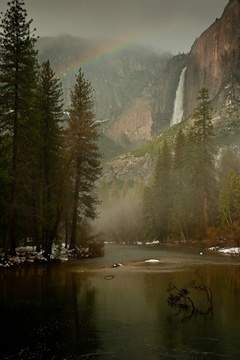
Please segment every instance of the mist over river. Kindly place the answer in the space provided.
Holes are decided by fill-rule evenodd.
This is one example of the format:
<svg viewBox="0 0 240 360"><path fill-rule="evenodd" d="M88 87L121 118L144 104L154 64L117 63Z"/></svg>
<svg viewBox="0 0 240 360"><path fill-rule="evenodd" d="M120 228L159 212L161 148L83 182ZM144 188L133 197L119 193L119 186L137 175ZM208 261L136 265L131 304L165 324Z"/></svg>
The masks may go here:
<svg viewBox="0 0 240 360"><path fill-rule="evenodd" d="M181 249L166 247L105 245L105 257L68 262L61 264L32 266L13 269L3 269L0 273L0 310L1 326L0 349L1 359L35 359L42 360L55 359L59 360L86 359L106 360L111 359L138 360L145 359L150 360L191 359L198 360L239 359L240 353L239 343L240 325L240 258L206 252L200 249ZM201 273L206 284L213 290L213 313L192 314L169 306L167 300L169 283L174 280L178 287L184 287L191 279L196 278L196 269ZM144 262L151 259L160 261ZM115 263L123 266L113 267ZM198 302L201 296L195 296Z"/></svg>

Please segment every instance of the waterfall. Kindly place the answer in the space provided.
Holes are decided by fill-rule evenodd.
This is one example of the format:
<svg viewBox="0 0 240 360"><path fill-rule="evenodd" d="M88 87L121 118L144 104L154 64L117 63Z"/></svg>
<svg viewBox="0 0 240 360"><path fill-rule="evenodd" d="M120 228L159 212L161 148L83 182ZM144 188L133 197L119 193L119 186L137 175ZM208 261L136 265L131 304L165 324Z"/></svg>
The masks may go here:
<svg viewBox="0 0 240 360"><path fill-rule="evenodd" d="M186 68L185 66L182 70L180 77L175 99L174 103L174 107L173 114L170 124L172 126L181 122L183 115L183 102L184 88L184 84Z"/></svg>

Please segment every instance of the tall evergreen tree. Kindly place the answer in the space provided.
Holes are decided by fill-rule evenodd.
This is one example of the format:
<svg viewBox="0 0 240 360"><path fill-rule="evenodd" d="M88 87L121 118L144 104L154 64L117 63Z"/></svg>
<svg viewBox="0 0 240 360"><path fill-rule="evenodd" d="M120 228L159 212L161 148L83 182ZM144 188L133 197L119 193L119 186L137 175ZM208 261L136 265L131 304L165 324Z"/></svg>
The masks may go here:
<svg viewBox="0 0 240 360"><path fill-rule="evenodd" d="M40 216L43 220L42 236L44 241L44 247L47 253L51 253L51 247L52 243L51 232L55 222L56 212L56 191L59 181L59 174L61 171L61 160L60 156L63 139L63 131L61 123L63 120L63 110L62 87L55 75L54 71L51 69L50 62L47 61L42 64L39 75L37 105L40 124L40 141L41 157L40 161L41 173L41 180L42 190L40 194L40 209L41 213Z"/></svg>
<svg viewBox="0 0 240 360"><path fill-rule="evenodd" d="M143 210L144 226L145 236L163 241L170 241L170 221L172 210L172 182L171 178L172 162L172 157L167 143L165 140L162 150L159 154L156 166L152 185L145 187L143 197Z"/></svg>
<svg viewBox="0 0 240 360"><path fill-rule="evenodd" d="M166 140L165 139L162 150L159 156L158 163L156 168L154 186L154 192L156 200L156 207L155 209L157 217L157 222L160 226L160 239L163 241L170 241L170 221L172 210L172 177L171 173L172 167L172 156Z"/></svg>
<svg viewBox="0 0 240 360"><path fill-rule="evenodd" d="M180 130L177 135L175 143L175 148L173 162L173 171L172 176L173 180L173 202L172 225L172 232L182 241L186 241L188 238L188 224L190 216L190 188L188 180L188 172L187 149L186 139L182 130Z"/></svg>
<svg viewBox="0 0 240 360"><path fill-rule="evenodd" d="M76 82L71 94L71 106L69 110L70 117L69 120L69 126L67 130L67 142L68 150L72 158L72 174L74 182L73 210L72 217L72 228L71 233L70 248L75 248L77 237L77 232L78 218L85 216L89 218L94 218L96 215L96 206L97 200L94 192L95 188L95 183L99 176L101 171L100 164L100 154L96 142L98 138L97 124L94 120L93 107L93 102L91 98L92 90L90 83L85 79L81 68L77 77L76 75Z"/></svg>
<svg viewBox="0 0 240 360"><path fill-rule="evenodd" d="M104 176L100 183L98 190L98 196L101 203L101 207L103 208L107 208L109 205L109 190L107 182L105 177Z"/></svg>
<svg viewBox="0 0 240 360"><path fill-rule="evenodd" d="M8 137L11 148L9 152L11 158L10 173L12 181L11 186L11 199L10 204L6 250L10 247L10 253L15 254L16 241L17 235L17 213L20 208L20 189L19 191L20 182L23 182L22 178L27 161L23 160L26 147L26 139L29 139L31 129L28 122L32 120L33 113L32 110L33 98L36 81L36 51L34 47L36 39L29 29L33 20L27 21L27 13L24 7L24 1L20 0L13 0L8 4L9 8L1 19L0 46L0 132L2 139Z"/></svg>
<svg viewBox="0 0 240 360"><path fill-rule="evenodd" d="M194 123L191 130L191 136L190 140L191 144L191 173L192 177L191 180L193 188L193 193L192 193L194 217L200 225L200 231L206 232L207 229L210 224L212 209L212 196L215 192L216 185L215 180L215 154L216 154L211 113L211 101L208 93L208 89L204 88L199 90L198 98L199 103L193 114Z"/></svg>
<svg viewBox="0 0 240 360"><path fill-rule="evenodd" d="M230 170L230 171L226 179L224 187L221 189L218 202L218 206L219 216L221 220L222 224L227 224L230 229L235 221L239 222L240 216L240 174L237 175L234 170Z"/></svg>
<svg viewBox="0 0 240 360"><path fill-rule="evenodd" d="M220 160L219 169L218 173L220 189L221 188L225 185L225 182L230 171L231 170L232 170L236 173L238 173L240 170L240 161L239 159L232 149L228 147L223 153Z"/></svg>
<svg viewBox="0 0 240 360"><path fill-rule="evenodd" d="M143 228L144 236L146 240L152 240L156 239L157 233L155 217L155 200L153 188L153 178L152 178L148 185L145 186L143 190L142 212L143 214Z"/></svg>

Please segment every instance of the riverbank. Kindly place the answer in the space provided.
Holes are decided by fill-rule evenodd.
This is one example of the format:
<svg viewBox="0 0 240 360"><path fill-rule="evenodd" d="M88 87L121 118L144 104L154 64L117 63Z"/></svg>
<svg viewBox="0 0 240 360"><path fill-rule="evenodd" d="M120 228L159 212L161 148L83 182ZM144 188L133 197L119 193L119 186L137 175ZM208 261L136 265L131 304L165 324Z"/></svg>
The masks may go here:
<svg viewBox="0 0 240 360"><path fill-rule="evenodd" d="M113 242L95 245L84 248L78 248L74 250L70 250L63 244L58 246L54 245L52 249L52 253L48 259L44 256L43 252L36 252L36 247L21 247L16 249L16 256L8 256L7 260L4 259L4 254L0 252L0 268L6 268L38 265L45 264L63 263L69 261L103 257L105 252L104 245L107 247L116 246L125 246L127 250L130 247L136 247L136 250L143 247L156 250L173 251L185 252L193 255L193 257L198 256L199 261L208 254L217 254L223 258L229 256L240 259L240 247L205 247L200 243L177 244L161 243L157 241L153 242L130 244L117 244ZM137 268L142 266L147 267L147 265L157 265L160 260L153 258L155 259L144 259L139 263L133 266ZM117 261L112 263L109 267L118 267L124 265L125 258L121 258Z"/></svg>
<svg viewBox="0 0 240 360"><path fill-rule="evenodd" d="M7 261L4 257L4 253L0 251L0 268L4 268L35 265L44 264L50 264L64 262L69 260L78 259L92 258L102 256L104 255L104 247L102 243L91 243L86 247L77 247L71 250L63 244L55 245L52 246L52 254L49 255L48 258L45 256L43 251L37 252L35 246L31 246L21 247L16 248L16 256L7 255Z"/></svg>
<svg viewBox="0 0 240 360"><path fill-rule="evenodd" d="M190 249L163 245L146 246L110 244L106 244L104 257L61 262L57 265L45 265L6 269L0 270L0 313L3 332L1 338L1 359L8 360L57 359L61 360L94 359L104 360L159 359L167 360L172 359L197 360L214 359L237 360L239 356L239 339L240 323L239 300L240 285L239 270L239 258L221 255L212 251L195 248ZM186 286L191 280L196 279L196 270L200 271L213 293L214 316L196 314L191 318L186 311L182 312L168 305L169 285L174 281L181 288ZM196 306L202 305L204 310L206 305L204 296L197 292L196 297L192 292ZM123 264L113 269L113 264Z"/></svg>

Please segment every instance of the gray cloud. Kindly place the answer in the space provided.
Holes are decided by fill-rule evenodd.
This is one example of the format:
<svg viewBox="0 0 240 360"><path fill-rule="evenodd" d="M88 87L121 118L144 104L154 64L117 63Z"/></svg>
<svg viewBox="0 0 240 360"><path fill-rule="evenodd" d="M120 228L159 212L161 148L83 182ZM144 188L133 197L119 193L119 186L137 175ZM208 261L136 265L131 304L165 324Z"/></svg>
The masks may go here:
<svg viewBox="0 0 240 360"><path fill-rule="evenodd" d="M37 33L41 36L65 34L87 37L96 37L94 36L117 38L127 41L137 41L147 43L165 51L172 51L173 53L189 51L194 40L209 26L213 23L216 17L220 17L229 0L119 0L25 0L26 7L29 15L34 21L34 25L37 29ZM5 11L7 7L7 0L0 0L0 10Z"/></svg>

